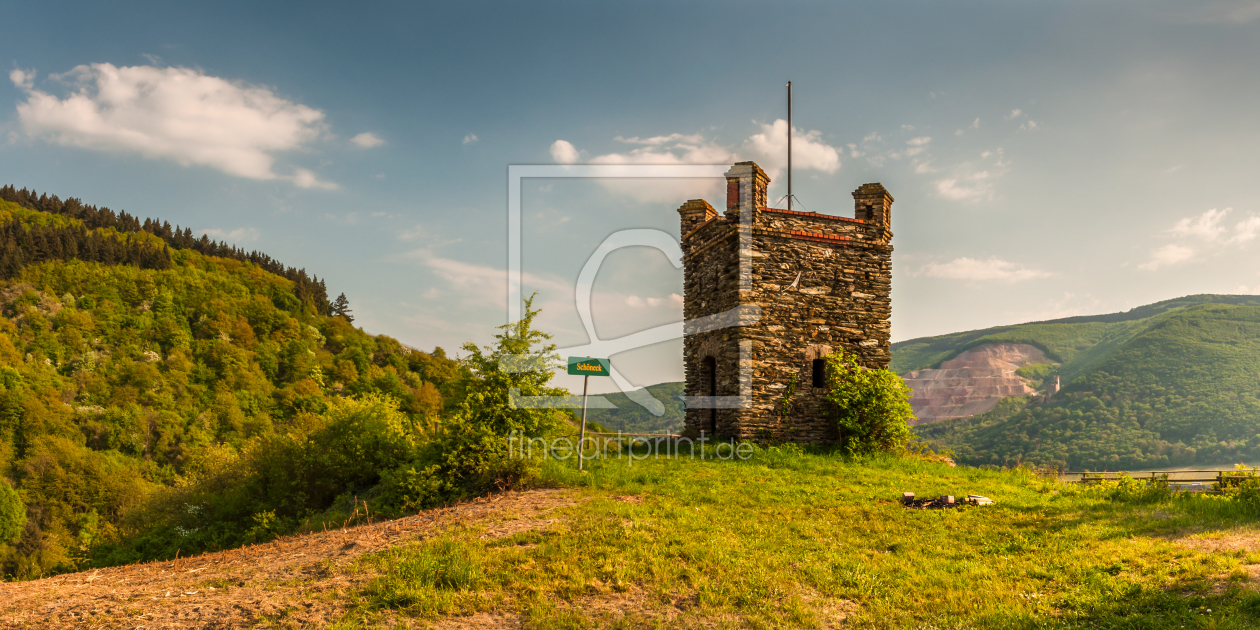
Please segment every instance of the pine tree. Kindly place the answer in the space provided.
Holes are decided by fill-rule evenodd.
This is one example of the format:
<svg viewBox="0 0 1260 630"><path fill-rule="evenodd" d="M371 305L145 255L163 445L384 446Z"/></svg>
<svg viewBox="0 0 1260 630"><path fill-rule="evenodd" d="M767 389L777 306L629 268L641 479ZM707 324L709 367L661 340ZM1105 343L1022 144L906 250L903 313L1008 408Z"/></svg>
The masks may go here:
<svg viewBox="0 0 1260 630"><path fill-rule="evenodd" d="M341 293L332 304L331 311L333 316L339 316L344 317L347 321L352 323L354 320L350 313L352 312L349 307L349 303L344 293Z"/></svg>

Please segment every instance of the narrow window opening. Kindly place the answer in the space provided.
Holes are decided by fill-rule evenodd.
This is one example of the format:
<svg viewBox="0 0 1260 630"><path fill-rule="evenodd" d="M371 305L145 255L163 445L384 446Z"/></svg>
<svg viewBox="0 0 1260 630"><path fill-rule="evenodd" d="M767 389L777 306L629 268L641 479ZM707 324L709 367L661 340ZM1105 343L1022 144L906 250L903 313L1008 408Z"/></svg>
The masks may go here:
<svg viewBox="0 0 1260 630"><path fill-rule="evenodd" d="M705 381L705 391L707 396L712 397L717 396L716 362L713 357L706 357L703 362L703 369ZM708 422L709 435L716 435L717 429L717 409L714 403L710 402Z"/></svg>
<svg viewBox="0 0 1260 630"><path fill-rule="evenodd" d="M812 383L814 387L826 387L826 369L825 360L821 358L812 360Z"/></svg>

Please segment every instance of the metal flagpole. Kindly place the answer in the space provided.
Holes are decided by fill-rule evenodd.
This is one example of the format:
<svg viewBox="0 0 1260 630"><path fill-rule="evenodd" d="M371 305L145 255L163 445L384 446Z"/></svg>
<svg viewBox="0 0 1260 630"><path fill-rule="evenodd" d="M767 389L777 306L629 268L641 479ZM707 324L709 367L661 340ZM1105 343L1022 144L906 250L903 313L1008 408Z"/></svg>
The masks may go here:
<svg viewBox="0 0 1260 630"><path fill-rule="evenodd" d="M787 85L788 107L787 169L787 184L788 188L787 201L787 209L791 211L793 202L792 185L792 127L793 125L792 82L788 81Z"/></svg>
<svg viewBox="0 0 1260 630"><path fill-rule="evenodd" d="M579 471L583 470L584 458L584 439L586 428L587 396L587 390L589 382L589 375L584 375L583 399L581 421L581 426L580 437L578 446L579 464Z"/></svg>

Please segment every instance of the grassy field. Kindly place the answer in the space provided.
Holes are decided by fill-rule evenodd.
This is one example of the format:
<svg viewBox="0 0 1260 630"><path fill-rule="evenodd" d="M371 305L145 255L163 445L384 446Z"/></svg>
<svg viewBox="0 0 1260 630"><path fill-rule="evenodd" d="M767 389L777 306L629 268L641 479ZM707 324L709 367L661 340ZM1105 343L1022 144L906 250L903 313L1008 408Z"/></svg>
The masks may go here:
<svg viewBox="0 0 1260 630"><path fill-rule="evenodd" d="M503 537L487 536L483 525L451 530L435 538L368 556L349 571L377 575L357 593L357 607L338 627L370 627L399 621L424 627L444 619L472 615L479 623L520 622L527 628L832 628L1252 628L1260 626L1260 600L1253 575L1260 566L1254 516L1240 504L1215 497L1152 494L1139 489L1112 488L1084 491L1023 472L957 468L915 459L852 460L842 456L770 449L757 451L749 461L677 459L595 461L579 474L571 462L550 462L545 474L550 483L569 487L580 499L541 526ZM926 496L981 494L996 500L996 505L931 511L907 510L896 501L905 490Z"/></svg>

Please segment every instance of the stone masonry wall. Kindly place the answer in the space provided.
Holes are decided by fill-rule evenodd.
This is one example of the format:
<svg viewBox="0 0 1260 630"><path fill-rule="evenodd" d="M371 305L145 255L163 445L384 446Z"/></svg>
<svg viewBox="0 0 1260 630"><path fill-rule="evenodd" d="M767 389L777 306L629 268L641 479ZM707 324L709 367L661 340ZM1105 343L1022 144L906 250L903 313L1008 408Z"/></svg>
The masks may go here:
<svg viewBox="0 0 1260 630"><path fill-rule="evenodd" d="M707 203L700 207L693 200L679 210L686 231L690 219L692 230L689 237L684 233L690 259L684 268L684 319L690 321L721 313L738 306L738 296L735 290L738 271L738 259L736 254L737 232L714 212L706 217L709 222L697 221L697 210L707 209ZM738 360L738 330L727 328L684 336L685 393L689 396L730 396L737 390ZM685 422L690 432L697 435L729 434L735 430L735 410L688 407ZM705 359L713 359L716 378L709 381Z"/></svg>
<svg viewBox="0 0 1260 630"><path fill-rule="evenodd" d="M854 192L856 218L764 208L769 177L753 163L739 163L728 174L727 210L720 215L708 204L695 199L679 208L683 231L684 271L684 317L689 323L739 308L744 315L742 326L689 332L684 339L684 363L687 397L740 395L741 346L745 353L743 366L751 377L742 392L747 395L742 408L710 410L688 407L686 422L690 434L712 434L715 415L718 436L761 441L828 442L836 440L834 422L827 413L823 389L812 382L812 361L838 350L857 356L862 366L886 368L890 358L891 232L888 227L892 198L879 184L867 184ZM793 375L797 383L784 415L783 402ZM716 391L710 391L709 365L716 367Z"/></svg>

